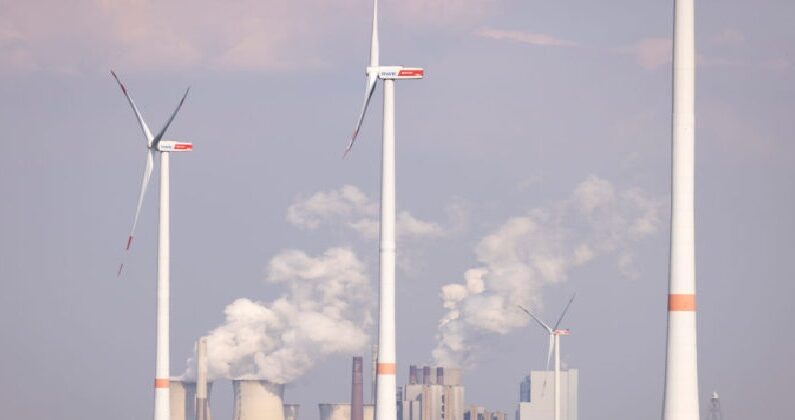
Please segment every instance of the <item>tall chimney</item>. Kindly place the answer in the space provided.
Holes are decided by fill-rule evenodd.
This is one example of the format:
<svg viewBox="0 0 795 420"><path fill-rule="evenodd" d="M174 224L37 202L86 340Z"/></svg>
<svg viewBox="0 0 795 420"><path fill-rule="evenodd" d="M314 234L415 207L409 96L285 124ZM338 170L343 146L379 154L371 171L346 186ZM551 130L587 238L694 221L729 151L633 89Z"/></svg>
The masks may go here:
<svg viewBox="0 0 795 420"><path fill-rule="evenodd" d="M196 358L197 364L197 368L195 407L195 420L210 420L208 401L207 376L207 341L206 337L201 337L197 343Z"/></svg>
<svg viewBox="0 0 795 420"><path fill-rule="evenodd" d="M440 385L444 385L444 368L442 367L437 367L436 370L436 374L437 378L436 380L436 384Z"/></svg>
<svg viewBox="0 0 795 420"><path fill-rule="evenodd" d="M417 379L418 381L417 374L417 366L415 365L410 365L409 378L409 384L417 384Z"/></svg>
<svg viewBox="0 0 795 420"><path fill-rule="evenodd" d="M426 385L430 385L431 383L431 368L428 366L424 366L423 369L423 384Z"/></svg>
<svg viewBox="0 0 795 420"><path fill-rule="evenodd" d="M359 356L354 356L352 360L352 376L351 399L351 409L350 420L363 420L364 413L363 412L363 397L364 399L363 390L363 358Z"/></svg>

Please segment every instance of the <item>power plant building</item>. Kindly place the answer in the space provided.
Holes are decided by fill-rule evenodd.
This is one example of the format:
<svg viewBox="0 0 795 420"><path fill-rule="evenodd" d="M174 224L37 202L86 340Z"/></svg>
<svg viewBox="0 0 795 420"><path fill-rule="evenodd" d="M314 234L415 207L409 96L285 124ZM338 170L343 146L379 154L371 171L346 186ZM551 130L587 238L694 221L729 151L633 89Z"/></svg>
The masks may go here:
<svg viewBox="0 0 795 420"><path fill-rule="evenodd" d="M398 390L398 420L464 420L464 388L461 384L461 369L438 367L432 368L427 366L423 367L421 373L415 365L411 365L409 372L409 383L404 386L402 390Z"/></svg>
<svg viewBox="0 0 795 420"><path fill-rule="evenodd" d="M464 420L506 420L506 413L499 411L492 412L487 410L481 406L471 406L464 414Z"/></svg>
<svg viewBox="0 0 795 420"><path fill-rule="evenodd" d="M531 371L530 375L526 376L520 386L520 402L516 414L516 420L554 420L554 400L555 378L554 371ZM561 385L561 420L577 420L578 388L578 369L569 369L560 371Z"/></svg>

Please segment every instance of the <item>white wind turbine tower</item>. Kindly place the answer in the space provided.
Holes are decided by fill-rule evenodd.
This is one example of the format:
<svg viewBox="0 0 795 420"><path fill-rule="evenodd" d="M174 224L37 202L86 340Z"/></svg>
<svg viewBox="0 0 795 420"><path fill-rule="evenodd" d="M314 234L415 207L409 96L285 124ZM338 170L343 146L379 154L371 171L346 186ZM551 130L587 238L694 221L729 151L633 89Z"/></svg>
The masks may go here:
<svg viewBox="0 0 795 420"><path fill-rule="evenodd" d="M694 25L694 0L674 0L673 84L671 241L669 275L668 318L665 384L662 419L667 420L697 420L699 416L696 325L694 230L694 116L695 56Z"/></svg>
<svg viewBox="0 0 795 420"><path fill-rule="evenodd" d="M395 216L395 81L406 79L421 79L424 75L423 68L408 68L401 66L380 66L379 61L378 18L378 1L374 0L369 65L366 69L367 81L364 102L360 115L350 141L345 151L345 156L350 151L357 137L370 101L379 78L384 81L382 171L380 229L380 274L379 297L378 350L376 389L376 420L397 420L396 402L395 297L395 269L396 247Z"/></svg>
<svg viewBox="0 0 795 420"><path fill-rule="evenodd" d="M518 307L526 313L542 327L549 335L549 342L547 364L547 370L549 370L549 364L554 350L554 420L560 420L561 415L560 400L560 335L570 335L570 330L566 329L560 329L559 327L563 319L574 299L577 294L573 294L553 327L550 327L527 309L521 306Z"/></svg>
<svg viewBox="0 0 795 420"><path fill-rule="evenodd" d="M190 89L188 88L174 111L158 134L153 136L124 85L113 71L111 71L133 110L146 140L146 160L133 224L126 245L126 251L130 249L141 209L143 200L153 168L153 152L160 152L161 175L160 180L159 222L158 245L157 286L156 346L155 399L154 420L170 420L169 370L169 276L170 272L169 197L169 160L170 152L184 152L192 150L192 144L162 139L165 133L183 104ZM122 263L117 274L120 275L123 267Z"/></svg>

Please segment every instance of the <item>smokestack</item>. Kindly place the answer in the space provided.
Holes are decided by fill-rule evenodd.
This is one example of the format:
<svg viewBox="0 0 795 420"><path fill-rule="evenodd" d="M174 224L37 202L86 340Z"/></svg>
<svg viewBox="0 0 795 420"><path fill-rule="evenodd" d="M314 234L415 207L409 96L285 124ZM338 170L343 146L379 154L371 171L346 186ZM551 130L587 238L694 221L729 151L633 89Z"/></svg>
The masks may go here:
<svg viewBox="0 0 795 420"><path fill-rule="evenodd" d="M694 244L695 240L694 199L694 143L695 69L694 0L675 0L674 7L672 149L671 247L670 252L666 370L662 420L699 420L699 415L696 328L695 265Z"/></svg>
<svg viewBox="0 0 795 420"><path fill-rule="evenodd" d="M431 383L431 370L429 366L425 366L424 368L423 366L423 384L426 385L430 385Z"/></svg>
<svg viewBox="0 0 795 420"><path fill-rule="evenodd" d="M437 367L436 372L437 377L435 382L439 385L444 385L444 368L442 367Z"/></svg>
<svg viewBox="0 0 795 420"><path fill-rule="evenodd" d="M195 397L196 387L194 382L186 382L176 379L169 380L170 405L170 420L192 420L194 417L194 406L193 402Z"/></svg>
<svg viewBox="0 0 795 420"><path fill-rule="evenodd" d="M233 420L285 420L285 416L283 404L284 384L275 384L268 381L256 380L233 380L234 400L234 405Z"/></svg>
<svg viewBox="0 0 795 420"><path fill-rule="evenodd" d="M201 337L197 343L196 357L197 367L196 371L197 375L195 403L195 420L210 420L208 400L207 367L207 341L206 337Z"/></svg>
<svg viewBox="0 0 795 420"><path fill-rule="evenodd" d="M409 378L409 384L417 384L417 366L415 365L410 365Z"/></svg>
<svg viewBox="0 0 795 420"><path fill-rule="evenodd" d="M351 409L350 420L363 420L363 397L363 357L355 356L352 360L352 377L351 400Z"/></svg>

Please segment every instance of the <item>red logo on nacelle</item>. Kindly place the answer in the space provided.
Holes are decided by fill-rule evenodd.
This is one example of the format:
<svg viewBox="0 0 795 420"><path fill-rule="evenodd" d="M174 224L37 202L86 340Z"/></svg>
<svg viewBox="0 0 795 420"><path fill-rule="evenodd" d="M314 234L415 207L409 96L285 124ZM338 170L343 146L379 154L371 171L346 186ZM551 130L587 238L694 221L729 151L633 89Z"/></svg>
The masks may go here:
<svg viewBox="0 0 795 420"><path fill-rule="evenodd" d="M399 71L398 76L399 77L421 76L425 75L424 74L424 70L422 69L403 69Z"/></svg>

